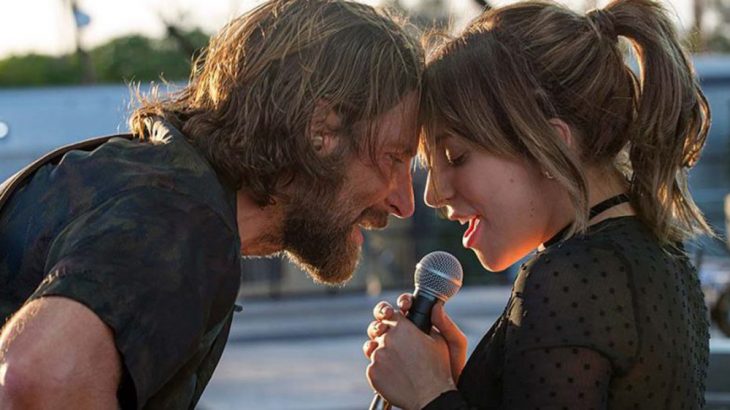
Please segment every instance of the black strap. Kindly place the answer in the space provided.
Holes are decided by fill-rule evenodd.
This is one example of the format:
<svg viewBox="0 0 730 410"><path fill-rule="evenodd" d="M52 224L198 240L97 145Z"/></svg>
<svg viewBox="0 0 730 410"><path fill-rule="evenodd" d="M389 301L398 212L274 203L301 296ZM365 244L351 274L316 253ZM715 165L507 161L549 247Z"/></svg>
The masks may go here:
<svg viewBox="0 0 730 410"><path fill-rule="evenodd" d="M629 198L628 194L623 193L609 198L592 207L589 212L589 219L591 219L603 212L615 206L619 205L623 203L629 202L630 198Z"/></svg>
<svg viewBox="0 0 730 410"><path fill-rule="evenodd" d="M603 212L613 207L630 201L630 198L626 192L609 198L601 202L590 208L589 213L589 219L591 219ZM562 229L550 239L542 244L546 248L562 240L570 226L570 224Z"/></svg>

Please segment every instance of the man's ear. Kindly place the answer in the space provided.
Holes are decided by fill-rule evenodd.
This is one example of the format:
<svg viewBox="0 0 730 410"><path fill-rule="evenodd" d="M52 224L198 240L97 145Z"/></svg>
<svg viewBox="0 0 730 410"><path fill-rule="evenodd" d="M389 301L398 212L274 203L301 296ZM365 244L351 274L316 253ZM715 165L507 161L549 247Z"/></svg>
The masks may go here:
<svg viewBox="0 0 730 410"><path fill-rule="evenodd" d="M578 149L575 143L575 139L571 127L564 121L558 118L552 118L548 120L548 121L558 135L568 147L572 150Z"/></svg>
<svg viewBox="0 0 730 410"><path fill-rule="evenodd" d="M307 137L314 151L321 156L327 156L334 152L340 142L338 137L342 127L342 120L340 115L336 112L328 101L323 100L319 100L315 105L310 123Z"/></svg>

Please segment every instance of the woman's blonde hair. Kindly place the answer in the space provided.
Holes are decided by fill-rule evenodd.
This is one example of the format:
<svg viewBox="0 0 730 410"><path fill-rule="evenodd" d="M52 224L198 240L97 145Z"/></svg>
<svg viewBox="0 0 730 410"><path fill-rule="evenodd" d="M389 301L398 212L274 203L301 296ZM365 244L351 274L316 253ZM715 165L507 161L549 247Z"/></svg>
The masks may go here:
<svg viewBox="0 0 730 410"><path fill-rule="evenodd" d="M711 229L690 196L687 186L687 171L697 161L709 128L710 112L688 57L679 44L676 31L666 12L658 3L648 0L618 0L583 16L553 3L530 1L490 10L474 21L460 37L441 43L429 57L425 74L421 113L424 129L421 151L422 159L429 160L438 133L463 136L480 148L505 157L531 159L565 187L577 212L570 234L584 231L588 221L588 190L584 164L613 166L623 170L629 181L631 201L639 216L663 243L680 241L699 233L711 233ZM578 154L574 154L559 137L548 121L556 117L569 124L578 137ZM626 63L619 42L618 37L626 39L635 52L640 75L636 75ZM626 168L620 168L620 159L627 156Z"/></svg>
<svg viewBox="0 0 730 410"><path fill-rule="evenodd" d="M423 49L402 19L387 12L347 0L271 0L232 21L212 38L202 57L196 62L189 84L178 93L162 97L146 96L131 117L130 124L133 133L145 137L145 118L162 117L177 127L206 158L221 177L236 189L245 189L260 206L272 203L280 188L295 177L299 177L312 189L328 190L341 178L344 156L322 158L316 154L306 133L316 106L323 102L341 116L343 127L341 133L347 149L374 155L377 131L373 120L399 103L407 93L419 89L424 65ZM361 120L367 124L365 135L355 135L351 127Z"/></svg>

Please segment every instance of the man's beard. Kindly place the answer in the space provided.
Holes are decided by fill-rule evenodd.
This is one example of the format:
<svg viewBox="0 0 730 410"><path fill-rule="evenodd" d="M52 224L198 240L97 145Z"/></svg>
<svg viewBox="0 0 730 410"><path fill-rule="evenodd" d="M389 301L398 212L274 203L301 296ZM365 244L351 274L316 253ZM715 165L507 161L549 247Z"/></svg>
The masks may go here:
<svg viewBox="0 0 730 410"><path fill-rule="evenodd" d="M367 208L355 219L350 212L356 208L350 203L342 204L334 194L331 198L312 198L292 201L286 208L283 230L283 246L285 254L317 282L333 285L341 285L350 280L360 260L361 246L352 239L353 227L358 224L366 228L383 228L387 224L388 212Z"/></svg>

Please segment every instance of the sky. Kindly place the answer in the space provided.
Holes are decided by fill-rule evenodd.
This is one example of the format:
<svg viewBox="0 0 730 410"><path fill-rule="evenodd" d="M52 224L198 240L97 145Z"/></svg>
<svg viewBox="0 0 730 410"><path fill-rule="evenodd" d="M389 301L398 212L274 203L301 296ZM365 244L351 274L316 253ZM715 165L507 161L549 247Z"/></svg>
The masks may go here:
<svg viewBox="0 0 730 410"><path fill-rule="evenodd" d="M79 7L90 16L90 22L82 31L82 44L88 49L115 37L133 33L137 33L160 38L164 33L163 19L179 22L186 28L198 27L211 34L233 17L262 2L258 0L76 0ZM59 55L72 51L75 46L73 30L74 21L67 0L0 0L0 58L33 52L43 54ZM457 28L478 12L473 0L444 0L456 22ZM680 25L685 28L691 26L692 14L690 0L661 0L666 2L678 17ZM584 9L586 0L564 0L566 4L575 9ZM400 0L406 7L421 0ZM514 0L497 0L490 3L497 5L509 3ZM377 4L378 0L365 0L371 4ZM605 4L606 0L598 0L598 5Z"/></svg>

